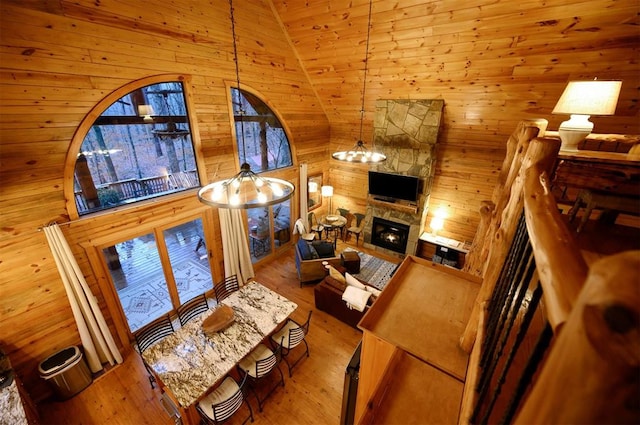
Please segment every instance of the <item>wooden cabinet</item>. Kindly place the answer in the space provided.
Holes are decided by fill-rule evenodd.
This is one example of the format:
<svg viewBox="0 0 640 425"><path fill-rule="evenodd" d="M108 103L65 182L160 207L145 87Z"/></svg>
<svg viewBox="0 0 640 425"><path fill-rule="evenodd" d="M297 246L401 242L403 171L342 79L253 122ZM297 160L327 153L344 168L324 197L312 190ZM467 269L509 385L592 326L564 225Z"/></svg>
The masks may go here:
<svg viewBox="0 0 640 425"><path fill-rule="evenodd" d="M457 423L469 357L458 345L480 285L480 280L463 272L413 256L407 256L387 285L381 295L359 323L359 328L363 330L363 338L358 391L356 404L355 423Z"/></svg>
<svg viewBox="0 0 640 425"><path fill-rule="evenodd" d="M418 243L417 256L428 260L457 268L462 269L464 265L466 255L468 252L468 247L465 243L452 239L434 235L425 231L420 237Z"/></svg>

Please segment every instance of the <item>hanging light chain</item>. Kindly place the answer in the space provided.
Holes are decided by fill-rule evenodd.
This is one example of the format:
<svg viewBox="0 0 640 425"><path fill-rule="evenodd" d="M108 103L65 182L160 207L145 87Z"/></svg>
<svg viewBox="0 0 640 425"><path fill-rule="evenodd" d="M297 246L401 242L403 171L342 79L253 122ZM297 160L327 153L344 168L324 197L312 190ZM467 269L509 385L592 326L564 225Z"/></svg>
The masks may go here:
<svg viewBox="0 0 640 425"><path fill-rule="evenodd" d="M365 111L365 101L366 85L368 66L368 58L370 35L371 22L372 8L372 0L370 0L369 3L368 21L367 28L366 44L365 51L364 72L363 83L362 98L361 102L360 131L359 140L362 141L363 135L363 123Z"/></svg>

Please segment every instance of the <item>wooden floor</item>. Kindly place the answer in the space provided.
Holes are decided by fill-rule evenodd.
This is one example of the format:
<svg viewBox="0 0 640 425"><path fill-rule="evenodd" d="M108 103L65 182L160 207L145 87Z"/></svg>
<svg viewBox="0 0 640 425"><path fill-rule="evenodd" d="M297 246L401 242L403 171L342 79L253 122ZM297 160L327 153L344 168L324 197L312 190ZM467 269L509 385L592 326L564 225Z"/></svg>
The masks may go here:
<svg viewBox="0 0 640 425"><path fill-rule="evenodd" d="M286 372L286 365L282 365L285 376L285 387L277 389L267 401L263 412L259 412L254 398L248 398L254 410L255 424L338 424L340 420L345 369L361 337L361 332L314 308L313 284L300 288L296 273L293 248L286 251L274 261L256 268L256 280L297 303L299 307L291 316L297 320L305 320L309 310L313 310L308 340L311 355L296 367L292 379ZM160 391L151 389L144 367L137 355L129 355L123 363L101 377L79 394L65 402L48 402L39 406L43 424L173 424L160 403ZM339 241L338 253L347 246ZM384 255L367 251L382 258ZM399 260L386 257L392 261Z"/></svg>

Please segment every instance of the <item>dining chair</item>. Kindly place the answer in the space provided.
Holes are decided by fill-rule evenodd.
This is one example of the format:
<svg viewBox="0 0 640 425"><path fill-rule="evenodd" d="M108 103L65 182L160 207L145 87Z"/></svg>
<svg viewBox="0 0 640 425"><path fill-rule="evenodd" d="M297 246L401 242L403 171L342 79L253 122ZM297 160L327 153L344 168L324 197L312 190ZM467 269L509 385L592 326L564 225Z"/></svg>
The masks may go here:
<svg viewBox="0 0 640 425"><path fill-rule="evenodd" d="M248 419L254 421L253 413L252 409L245 396L244 389L247 379L246 374L240 384L231 376L228 374L219 386L201 400L196 404L196 409L201 417L202 421L206 424L220 424L231 418L241 407L244 403L248 407L249 415L242 423L246 423Z"/></svg>
<svg viewBox="0 0 640 425"><path fill-rule="evenodd" d="M308 219L310 232L312 232L316 234L318 234L318 238L321 239L322 237L322 233L324 229L324 226L319 223L317 219L316 214L313 212L309 212L308 215Z"/></svg>
<svg viewBox="0 0 640 425"><path fill-rule="evenodd" d="M205 312L209 309L207 299L205 294L200 294L178 307L177 312L178 316L181 326L183 326L196 317Z"/></svg>
<svg viewBox="0 0 640 425"><path fill-rule="evenodd" d="M346 221L345 225L341 228L341 235L342 238L345 243L349 234L347 230L352 227L352 223L353 224L355 219L355 215L354 214L350 212L346 214Z"/></svg>
<svg viewBox="0 0 640 425"><path fill-rule="evenodd" d="M280 385L284 388L284 377L279 365L282 358L282 348L284 336L282 337L279 345L273 351L266 344L260 344L248 355L241 360L237 366L241 373L248 376L249 382L249 386L254 394L258 402L259 411L262 411L264 402ZM259 382L264 382L270 380L267 378L277 370L279 374L279 379L275 380L271 379L268 388L262 399L259 395L258 386Z"/></svg>
<svg viewBox="0 0 640 425"><path fill-rule="evenodd" d="M139 353L142 354L151 346L156 342L170 335L175 331L169 314L166 314L133 333ZM148 373L148 377L152 389L155 388L156 379L151 369L142 356L141 356L145 367Z"/></svg>
<svg viewBox="0 0 640 425"><path fill-rule="evenodd" d="M287 365L289 371L289 375L291 378L293 369L305 356L309 358L309 347L305 338L308 333L310 321L313 310L310 310L308 317L305 323L301 324L290 318L286 322L282 328L271 336L271 340L274 345L280 345L282 352L282 357ZM300 344L304 344L306 350L299 357L290 363L287 359L292 350Z"/></svg>
<svg viewBox="0 0 640 425"><path fill-rule="evenodd" d="M365 223L365 215L360 213L355 213L354 215L356 219L356 226L347 227L345 239L346 238L347 240L352 233L356 235L356 246L358 246L359 241L359 237L363 230Z"/></svg>
<svg viewBox="0 0 640 425"><path fill-rule="evenodd" d="M230 295L235 291L239 290L239 283L236 275L231 275L233 276L226 277L223 281L219 282L214 285L214 290L217 302L219 303Z"/></svg>
<svg viewBox="0 0 640 425"><path fill-rule="evenodd" d="M302 218L298 218L295 223L294 226L294 233L298 233L302 239L306 240L307 241L311 241L315 239L315 233L312 233L308 232L306 227Z"/></svg>
<svg viewBox="0 0 640 425"><path fill-rule="evenodd" d="M344 217L346 217L349 212L350 212L349 209L344 208L340 207L335 210L339 213L338 214Z"/></svg>

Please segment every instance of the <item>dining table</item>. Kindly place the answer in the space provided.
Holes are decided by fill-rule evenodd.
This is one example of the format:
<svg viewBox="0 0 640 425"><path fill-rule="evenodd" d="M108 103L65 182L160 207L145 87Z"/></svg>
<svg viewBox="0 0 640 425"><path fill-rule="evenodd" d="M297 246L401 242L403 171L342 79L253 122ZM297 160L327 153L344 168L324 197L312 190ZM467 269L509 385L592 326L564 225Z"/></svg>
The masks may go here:
<svg viewBox="0 0 640 425"><path fill-rule="evenodd" d="M335 236L336 240L339 232L342 236L343 229L347 222L347 218L340 215L326 215L321 217L320 224L323 226L326 233L326 238L328 238L330 232L333 231L335 232Z"/></svg>
<svg viewBox="0 0 640 425"><path fill-rule="evenodd" d="M203 321L213 313L218 306L210 309L145 350L141 356L156 376L162 388L179 410L183 423L198 423L199 419L194 405L232 370L238 362L248 354L284 322L298 305L256 281L252 281L243 286L220 303L232 307L234 320L229 326L215 333L205 332L202 327Z"/></svg>

